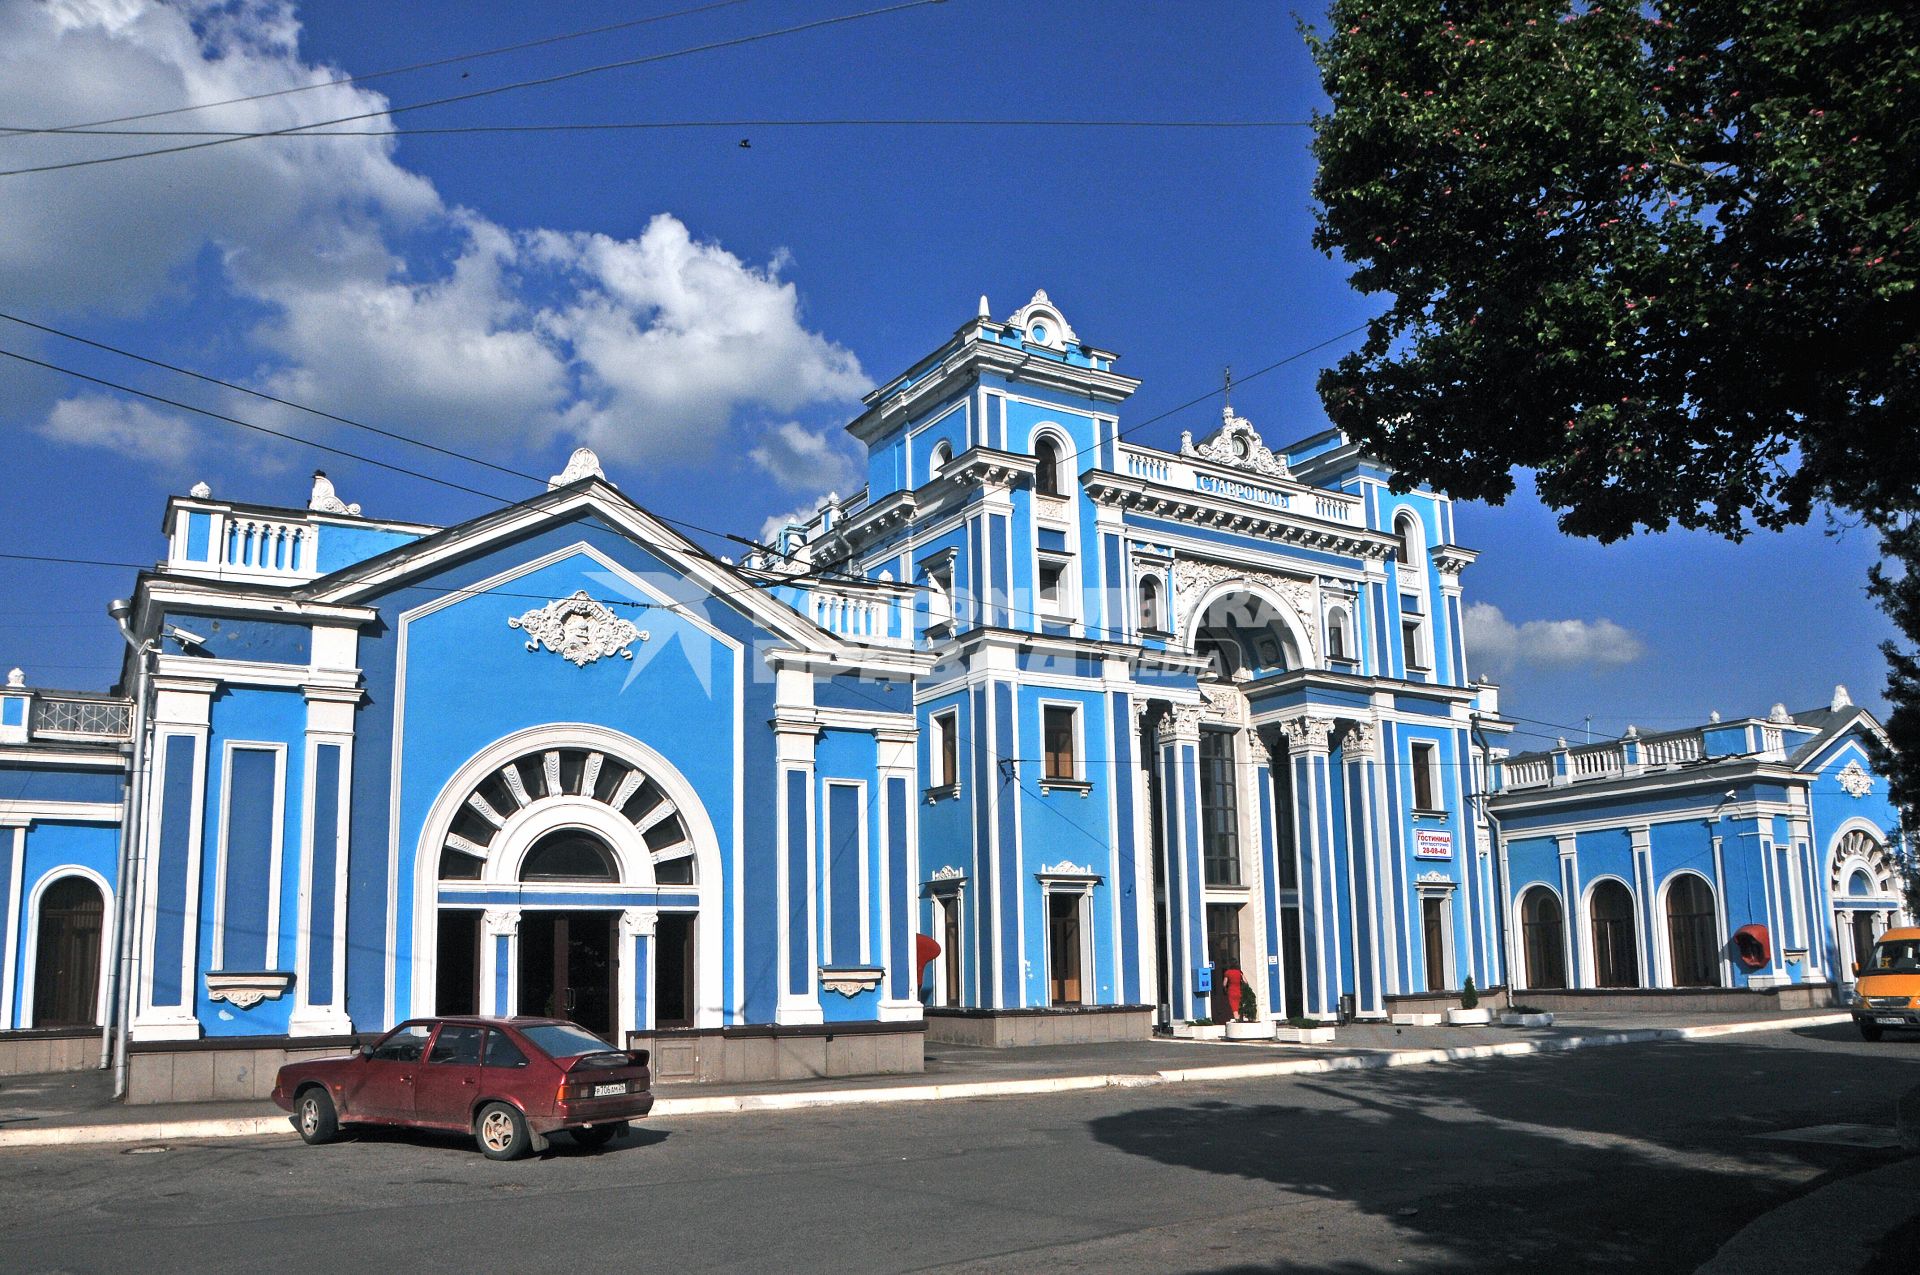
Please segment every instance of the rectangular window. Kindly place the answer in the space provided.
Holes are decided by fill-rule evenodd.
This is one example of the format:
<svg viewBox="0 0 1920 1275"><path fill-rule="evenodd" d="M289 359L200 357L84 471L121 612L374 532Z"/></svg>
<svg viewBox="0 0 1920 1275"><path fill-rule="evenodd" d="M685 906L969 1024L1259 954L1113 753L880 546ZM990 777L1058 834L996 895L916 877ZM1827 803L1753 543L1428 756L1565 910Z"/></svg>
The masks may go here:
<svg viewBox="0 0 1920 1275"><path fill-rule="evenodd" d="M950 563L945 562L928 568L929 593L928 602L928 627L937 630L951 627L958 613L953 592L953 571Z"/></svg>
<svg viewBox="0 0 1920 1275"><path fill-rule="evenodd" d="M957 783L957 710L947 710L931 716L930 766L932 786L951 788Z"/></svg>
<svg viewBox="0 0 1920 1275"><path fill-rule="evenodd" d="M1202 733L1200 748L1200 772L1203 868L1205 885L1234 887L1242 884L1238 838L1236 791L1235 787L1233 731L1207 730Z"/></svg>
<svg viewBox="0 0 1920 1275"><path fill-rule="evenodd" d="M1044 774L1046 779L1072 781L1079 778L1076 753L1076 726L1077 710L1071 707L1050 705L1043 708L1043 724Z"/></svg>
<svg viewBox="0 0 1920 1275"><path fill-rule="evenodd" d="M1404 617L1402 621L1403 639L1403 656L1406 668L1411 671L1427 671L1429 667L1424 652L1424 623L1419 617Z"/></svg>
<svg viewBox="0 0 1920 1275"><path fill-rule="evenodd" d="M1438 809L1436 775L1438 750L1435 744L1428 742L1415 742L1410 747L1414 803L1415 809L1429 811Z"/></svg>
<svg viewBox="0 0 1920 1275"><path fill-rule="evenodd" d="M1065 614L1068 588L1067 576L1070 559L1060 555L1043 554L1038 558L1036 587L1037 609L1044 614L1057 616Z"/></svg>

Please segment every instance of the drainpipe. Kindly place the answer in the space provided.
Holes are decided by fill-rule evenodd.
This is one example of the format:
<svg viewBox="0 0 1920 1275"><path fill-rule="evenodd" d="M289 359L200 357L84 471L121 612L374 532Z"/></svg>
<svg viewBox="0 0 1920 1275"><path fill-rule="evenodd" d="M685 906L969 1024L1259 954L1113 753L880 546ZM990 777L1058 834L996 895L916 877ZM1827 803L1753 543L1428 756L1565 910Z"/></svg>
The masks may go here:
<svg viewBox="0 0 1920 1275"><path fill-rule="evenodd" d="M1513 1003L1513 989L1515 980L1514 953L1511 945L1509 909L1511 905L1510 874L1504 847L1504 838L1498 819L1491 810L1491 756L1490 745L1476 715L1470 718L1470 728L1480 745L1485 768L1477 795L1481 813L1489 826L1495 860L1497 883L1500 895L1495 913L1499 937L1503 980L1507 990L1509 1006Z"/></svg>
<svg viewBox="0 0 1920 1275"><path fill-rule="evenodd" d="M149 692L148 659L154 648L134 635L127 622L133 608L126 599L115 599L107 609L135 656L134 692L130 728L130 769L122 821L115 931L116 957L109 969L108 1022L103 1031L101 1067L114 1065L113 1099L122 1100L127 1089L130 1028L140 908L138 902L144 875L143 810L147 781L149 718L147 704Z"/></svg>

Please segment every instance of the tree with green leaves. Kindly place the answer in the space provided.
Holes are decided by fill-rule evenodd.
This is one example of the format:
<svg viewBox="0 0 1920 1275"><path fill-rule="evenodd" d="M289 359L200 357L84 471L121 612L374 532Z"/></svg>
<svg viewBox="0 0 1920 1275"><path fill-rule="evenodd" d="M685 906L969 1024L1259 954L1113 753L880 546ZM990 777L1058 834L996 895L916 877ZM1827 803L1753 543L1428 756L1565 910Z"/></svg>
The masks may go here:
<svg viewBox="0 0 1920 1275"><path fill-rule="evenodd" d="M1350 262L1354 287L1390 299L1360 348L1321 375L1319 391L1333 421L1410 481L1430 482L1457 497L1502 501L1524 467L1566 531L1607 540L1677 525L1735 537L1803 522L1823 508L1876 529L1886 560L1869 587L1910 643L1920 643L1920 128L1920 5L1907 0L1654 0L1333 0L1327 32L1306 32L1333 109L1315 119L1317 246ZM1920 809L1920 659L1889 643L1893 795L1907 810Z"/></svg>

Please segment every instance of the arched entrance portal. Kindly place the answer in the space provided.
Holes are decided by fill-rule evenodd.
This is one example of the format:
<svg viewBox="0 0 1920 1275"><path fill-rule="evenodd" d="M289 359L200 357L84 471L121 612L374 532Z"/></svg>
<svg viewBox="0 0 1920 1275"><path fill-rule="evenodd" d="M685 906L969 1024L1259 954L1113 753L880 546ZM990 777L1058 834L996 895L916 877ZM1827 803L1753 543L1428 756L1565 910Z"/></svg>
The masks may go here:
<svg viewBox="0 0 1920 1275"><path fill-rule="evenodd" d="M675 770L643 745L598 727L549 727L503 740L470 762L445 788L423 833L414 1013L483 1012L568 1017L618 1042L626 1032L670 1025L718 1025L722 1013L718 849L700 800ZM419 992L431 987L431 1005Z"/></svg>
<svg viewBox="0 0 1920 1275"><path fill-rule="evenodd" d="M1829 885L1833 911L1834 942L1839 979L1850 983L1854 980L1853 965L1866 961L1874 943L1884 931L1899 922L1903 903L1896 870L1883 840L1859 820L1855 826L1845 829L1835 842L1831 855Z"/></svg>
<svg viewBox="0 0 1920 1275"><path fill-rule="evenodd" d="M39 1028L97 1026L105 905L101 890L88 878L67 875L45 888L38 907L35 953L32 1026Z"/></svg>

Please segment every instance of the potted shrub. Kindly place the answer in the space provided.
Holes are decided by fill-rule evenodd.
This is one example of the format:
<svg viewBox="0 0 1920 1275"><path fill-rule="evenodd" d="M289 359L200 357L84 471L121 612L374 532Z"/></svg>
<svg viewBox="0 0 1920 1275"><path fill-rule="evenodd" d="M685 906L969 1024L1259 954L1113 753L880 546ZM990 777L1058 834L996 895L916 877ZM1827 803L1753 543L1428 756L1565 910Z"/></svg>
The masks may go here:
<svg viewBox="0 0 1920 1275"><path fill-rule="evenodd" d="M1470 1026L1487 1025L1491 1024L1491 1013L1489 1009L1480 1006L1478 992L1473 978L1469 975L1464 984L1459 1009L1451 1008L1446 1011L1446 1020L1449 1025L1465 1025Z"/></svg>
<svg viewBox="0 0 1920 1275"><path fill-rule="evenodd" d="M1514 1004L1500 1015L1501 1024L1507 1026L1532 1027L1550 1027L1555 1019L1552 1013L1533 1006Z"/></svg>
<svg viewBox="0 0 1920 1275"><path fill-rule="evenodd" d="M1335 1028L1312 1018L1296 1016L1289 1018L1274 1031L1275 1038L1284 1043L1307 1044L1331 1044L1335 1037Z"/></svg>
<svg viewBox="0 0 1920 1275"><path fill-rule="evenodd" d="M1226 1025L1226 1038L1230 1040L1271 1040L1275 1037L1272 1022L1260 1017L1257 997L1251 985L1243 985L1241 992L1238 1018Z"/></svg>

